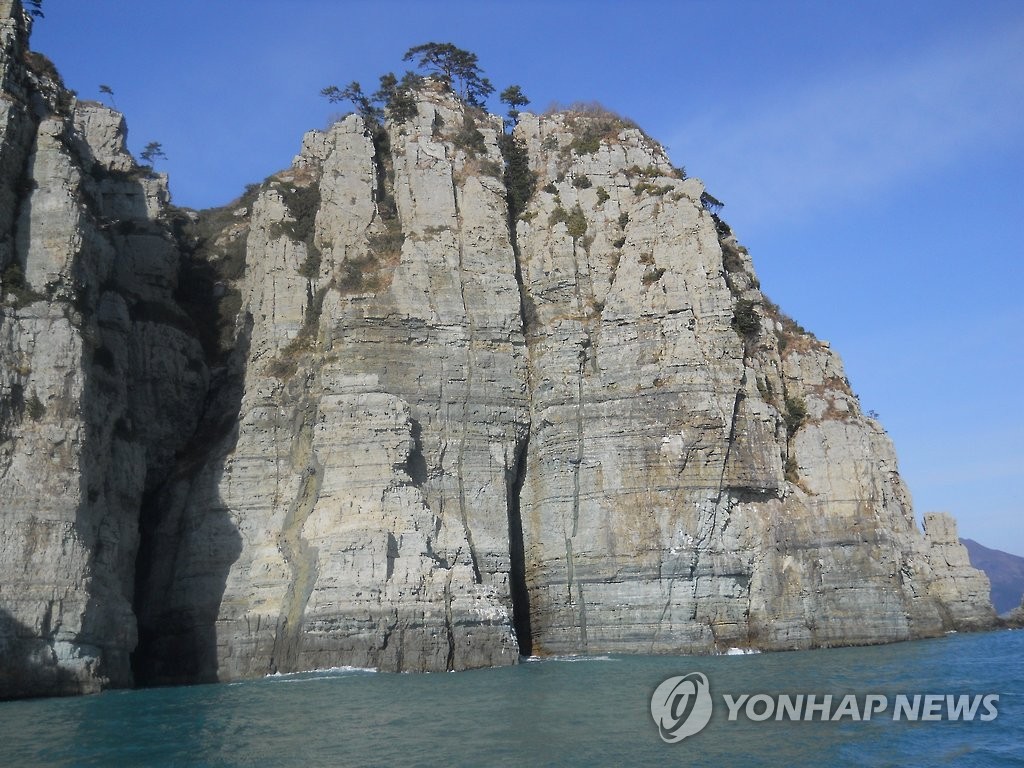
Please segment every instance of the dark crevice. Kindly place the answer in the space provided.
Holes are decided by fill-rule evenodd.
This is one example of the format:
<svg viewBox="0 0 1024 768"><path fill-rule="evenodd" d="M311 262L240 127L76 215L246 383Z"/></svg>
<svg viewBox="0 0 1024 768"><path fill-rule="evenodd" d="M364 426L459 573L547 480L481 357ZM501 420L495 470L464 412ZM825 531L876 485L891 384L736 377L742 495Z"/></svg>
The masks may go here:
<svg viewBox="0 0 1024 768"><path fill-rule="evenodd" d="M427 481L428 469L422 446L422 427L419 421L411 418L411 433L413 444L408 456L406 466L406 471L409 476L414 487L422 488Z"/></svg>
<svg viewBox="0 0 1024 768"><path fill-rule="evenodd" d="M726 494L726 479L731 453L737 437L737 424L741 406L746 396L741 386L736 393L733 405L729 433L726 444L726 450L723 458L718 491L711 514L711 518L706 525L702 525L698 534L688 572L688 579L692 585L692 593L695 599L691 620L696 620L698 602L696 598L699 586L697 572L702 555L717 526L718 514L722 506L723 498ZM669 603L667 603L661 617L667 613ZM671 581L669 602L671 601Z"/></svg>
<svg viewBox="0 0 1024 768"><path fill-rule="evenodd" d="M516 225L519 218L525 211L527 205L535 190L537 177L536 172L530 171L528 153L525 143L511 134L502 134L498 141L505 165L503 179L506 189L507 210L509 231L513 249L518 253Z"/></svg>
<svg viewBox="0 0 1024 768"><path fill-rule="evenodd" d="M476 584L482 583L482 576L476 547L467 511L465 481L465 458L468 435L469 421L464 417L462 421L457 463L458 491L459 510L468 545ZM458 184L454 175L454 166L452 166L452 196L458 228L458 268L460 293L470 339L476 338L477 333L473 314L469 308L466 295L466 284L464 262L466 249L464 243ZM468 409L474 397L474 357L471 352L466 356L465 369L466 392L463 408Z"/></svg>
<svg viewBox="0 0 1024 768"><path fill-rule="evenodd" d="M746 397L745 393L741 385L737 391L734 400L730 422L730 429L726 444L726 449L719 480L719 487L717 496L715 500L716 508L721 502L723 496L726 490L726 477L729 467L730 458L737 439L737 425L742 404Z"/></svg>
<svg viewBox="0 0 1024 768"><path fill-rule="evenodd" d="M378 124L369 128L369 134L374 147L373 163L375 172L375 190L374 194L377 210L381 218L386 221L392 221L398 219L398 211L393 192L394 186L394 166L391 151L391 144L390 137L385 127Z"/></svg>
<svg viewBox="0 0 1024 768"><path fill-rule="evenodd" d="M394 572L394 562L399 556L398 542L393 533L389 531L387 537L387 551L386 556L387 560L385 581L390 581Z"/></svg>
<svg viewBox="0 0 1024 768"><path fill-rule="evenodd" d="M529 433L518 446L515 465L511 471L507 472L508 523L510 554L510 593L513 610L513 625L518 640L521 656L532 656L532 632L530 610L530 599L526 571L525 548L521 512L521 496L526 476L529 439Z"/></svg>
<svg viewBox="0 0 1024 768"><path fill-rule="evenodd" d="M221 463L237 444L245 369L253 323L252 315L246 315L227 363L214 371L203 412L193 435L175 457L172 469L164 480L150 488L144 496L139 511L139 545L135 559L133 608L138 624L138 644L131 656L132 675L137 686L211 682L217 681L216 621L230 566L241 550L241 538L217 489L218 473L208 469ZM212 553L204 574L205 584L201 598L184 607L174 589L186 575L191 530L200 522L197 513L204 515L201 520Z"/></svg>
<svg viewBox="0 0 1024 768"><path fill-rule="evenodd" d="M298 430L292 445L292 470L301 476L298 492L292 500L278 536L278 546L291 572L291 579L286 591L276 631L271 660L268 667L269 673L302 671L303 664L305 612L319 572L318 551L303 534L303 527L316 505L321 493L323 473L314 445L314 428L319 416L318 402L304 397L296 423Z"/></svg>
<svg viewBox="0 0 1024 768"><path fill-rule="evenodd" d="M524 435L517 445L514 466L506 472L510 563L509 586L512 604L513 626L522 656L531 656L533 652L530 600L521 507L522 493L526 478L530 436L533 426L527 423ZM515 277L520 295L520 312L524 341L528 339L534 316L534 306L525 282L520 248L517 237L517 221L524 212L536 186L536 174L529 169L529 159L526 144L507 132L498 139L505 165L504 182L506 189L507 219L510 242L513 253Z"/></svg>
<svg viewBox="0 0 1024 768"><path fill-rule="evenodd" d="M503 179L506 188L507 220L510 241L514 257L515 275L520 292L520 308L524 337L528 338L533 314L533 304L525 286L521 263L521 255L517 235L517 222L524 212L535 190L537 174L529 169L528 151L524 143L512 134L502 134L499 140L499 144L505 164Z"/></svg>
<svg viewBox="0 0 1024 768"><path fill-rule="evenodd" d="M453 572L449 569L446 579L444 591L445 603L445 623L447 644L446 671L455 671L455 653L456 643L454 631L451 584Z"/></svg>

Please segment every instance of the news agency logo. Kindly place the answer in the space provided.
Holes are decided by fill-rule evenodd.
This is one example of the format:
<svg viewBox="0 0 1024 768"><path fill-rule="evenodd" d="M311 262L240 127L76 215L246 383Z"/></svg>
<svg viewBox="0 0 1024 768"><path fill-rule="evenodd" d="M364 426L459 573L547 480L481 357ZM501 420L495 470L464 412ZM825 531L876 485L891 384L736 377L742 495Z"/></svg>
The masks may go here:
<svg viewBox="0 0 1024 768"><path fill-rule="evenodd" d="M886 718L895 721L993 721L998 715L999 694L970 695L966 694L900 694L892 697L878 694L859 695L779 694L722 694L721 700L727 710L726 722L736 722L741 716L751 722L779 721L856 722ZM686 675L670 677L662 682L653 693L650 706L652 718L658 727L660 737L667 743L677 743L700 732L709 724L714 706L707 677L698 671Z"/></svg>
<svg viewBox="0 0 1024 768"><path fill-rule="evenodd" d="M713 706L707 678L701 673L695 672L684 676L671 677L662 682L655 691L651 700L651 714L658 727L661 738L668 743L676 743L701 731L710 721Z"/></svg>

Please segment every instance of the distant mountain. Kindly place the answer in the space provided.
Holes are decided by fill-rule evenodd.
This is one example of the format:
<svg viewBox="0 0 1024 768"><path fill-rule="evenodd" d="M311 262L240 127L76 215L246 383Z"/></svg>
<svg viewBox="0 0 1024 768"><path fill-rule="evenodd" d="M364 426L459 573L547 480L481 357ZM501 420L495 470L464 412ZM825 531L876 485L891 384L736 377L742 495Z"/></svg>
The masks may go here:
<svg viewBox="0 0 1024 768"><path fill-rule="evenodd" d="M967 548L972 565L986 573L991 581L991 598L997 613L1002 614L1020 606L1024 589L1024 557L988 548L970 539L961 539L962 544Z"/></svg>

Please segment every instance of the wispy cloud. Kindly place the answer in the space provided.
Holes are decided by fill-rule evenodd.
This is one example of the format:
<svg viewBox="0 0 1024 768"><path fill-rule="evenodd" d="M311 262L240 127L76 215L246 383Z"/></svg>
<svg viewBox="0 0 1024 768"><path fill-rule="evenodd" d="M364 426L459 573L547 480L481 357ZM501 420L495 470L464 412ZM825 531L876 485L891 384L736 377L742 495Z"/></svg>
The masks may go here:
<svg viewBox="0 0 1024 768"><path fill-rule="evenodd" d="M748 224L797 219L822 207L856 200L924 170L946 167L951 160L990 145L1002 146L1024 138L1024 21L1024 17L987 34L928 46L891 61L873 61L855 71L826 73L798 84L780 82L780 90L757 99L746 114L723 110L685 124L670 143L690 156L691 171L710 179L735 210L742 209Z"/></svg>

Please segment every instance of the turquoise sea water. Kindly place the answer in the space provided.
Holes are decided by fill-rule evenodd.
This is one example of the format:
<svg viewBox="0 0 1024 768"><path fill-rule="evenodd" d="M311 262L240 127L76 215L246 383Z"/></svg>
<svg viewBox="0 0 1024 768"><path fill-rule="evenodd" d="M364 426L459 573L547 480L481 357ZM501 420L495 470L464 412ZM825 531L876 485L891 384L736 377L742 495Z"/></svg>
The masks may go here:
<svg viewBox="0 0 1024 768"><path fill-rule="evenodd" d="M516 667L445 674L401 675L345 670L277 677L243 683L110 692L88 697L0 703L0 766L158 765L259 766L397 766L790 765L1024 765L1024 631L1000 631L877 647L710 657L602 657L525 662ZM892 720L892 709L867 721L754 722L741 715L731 723L721 695L727 694L843 694L999 694L995 720L910 722ZM664 744L650 715L650 697L662 679L698 671L708 676L715 709L706 729L676 744Z"/></svg>

